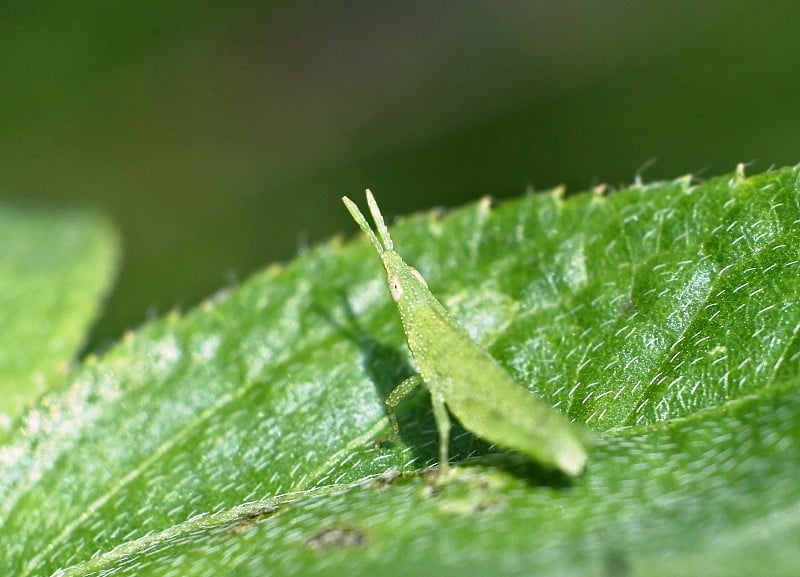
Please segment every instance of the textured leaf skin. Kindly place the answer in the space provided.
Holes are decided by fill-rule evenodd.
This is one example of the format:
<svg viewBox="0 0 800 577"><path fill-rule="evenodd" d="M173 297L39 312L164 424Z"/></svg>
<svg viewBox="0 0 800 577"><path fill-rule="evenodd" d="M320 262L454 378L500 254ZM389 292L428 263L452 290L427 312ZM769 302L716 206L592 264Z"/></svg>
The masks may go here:
<svg viewBox="0 0 800 577"><path fill-rule="evenodd" d="M97 314L100 299L107 289L116 267L118 251L117 237L103 217L90 212L23 209L0 203L0 426L0 438L4 435L23 408L39 395L65 378L70 364L83 344L88 327Z"/></svg>
<svg viewBox="0 0 800 577"><path fill-rule="evenodd" d="M412 217L391 230L407 262L419 269L438 298L521 383L594 431L596 439L585 474L571 481L460 433L450 449L460 469L452 482L436 490L417 472L436 458L437 437L425 394L400 406L401 440L376 450L371 442L384 431L382 399L412 369L381 268L367 243L325 244L282 269L273 268L182 318L171 316L141 329L100 359L83 364L69 384L48 396L0 451L0 541L8 547L0 562L0 575L64 575L486 575L796 575L799 569L800 390L799 386L800 189L797 169L789 168L745 178L741 172L694 185L688 179L635 187L608 195L531 195L486 211L473 204L443 217Z"/></svg>

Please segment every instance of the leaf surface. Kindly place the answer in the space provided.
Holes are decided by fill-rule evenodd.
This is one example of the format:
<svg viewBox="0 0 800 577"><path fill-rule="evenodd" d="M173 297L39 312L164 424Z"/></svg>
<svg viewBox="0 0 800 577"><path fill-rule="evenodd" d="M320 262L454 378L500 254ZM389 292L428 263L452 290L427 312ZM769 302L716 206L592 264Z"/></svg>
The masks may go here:
<svg viewBox="0 0 800 577"><path fill-rule="evenodd" d="M401 439L376 450L372 441L386 431L382 400L414 368L376 256L365 242L324 244L284 268L274 267L183 317L171 316L143 328L98 360L85 363L68 385L48 396L0 451L0 539L10 547L0 566L9 575L400 575L674 575L795 574L800 566L798 547L800 435L799 347L800 213L798 171L792 167L746 178L740 172L695 185L687 179L565 199L560 193L530 195L492 209L483 201L440 217L420 214L392 227L396 249L425 276L433 292L517 379L594 432L595 442L585 474L571 481L456 430L451 452L459 473L445 487L433 488L421 471L435 462L438 441L427 395L421 392L399 407Z"/></svg>

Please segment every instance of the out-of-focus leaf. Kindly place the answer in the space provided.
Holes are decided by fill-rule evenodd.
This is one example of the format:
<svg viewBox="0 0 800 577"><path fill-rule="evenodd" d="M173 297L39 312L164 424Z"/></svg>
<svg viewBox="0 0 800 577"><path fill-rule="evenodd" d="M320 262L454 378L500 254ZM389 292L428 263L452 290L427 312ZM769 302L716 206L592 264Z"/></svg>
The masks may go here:
<svg viewBox="0 0 800 577"><path fill-rule="evenodd" d="M25 404L64 378L70 364L84 342L88 326L95 318L102 295L107 289L116 267L118 249L116 237L106 221L96 213L25 210L0 204L0 418L4 435Z"/></svg>

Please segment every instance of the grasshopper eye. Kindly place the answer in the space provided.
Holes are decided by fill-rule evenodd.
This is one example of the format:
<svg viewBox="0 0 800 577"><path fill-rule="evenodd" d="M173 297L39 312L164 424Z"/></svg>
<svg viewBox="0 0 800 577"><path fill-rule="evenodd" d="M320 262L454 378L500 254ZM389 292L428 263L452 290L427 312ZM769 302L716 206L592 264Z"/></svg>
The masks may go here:
<svg viewBox="0 0 800 577"><path fill-rule="evenodd" d="M409 267L409 268L411 272L414 276L416 278L421 282L423 286L427 288L428 286L426 281L419 271L412 267Z"/></svg>
<svg viewBox="0 0 800 577"><path fill-rule="evenodd" d="M388 283L391 295L394 301L397 302L399 301L403 294L403 289L398 277L394 275L390 275L388 279Z"/></svg>

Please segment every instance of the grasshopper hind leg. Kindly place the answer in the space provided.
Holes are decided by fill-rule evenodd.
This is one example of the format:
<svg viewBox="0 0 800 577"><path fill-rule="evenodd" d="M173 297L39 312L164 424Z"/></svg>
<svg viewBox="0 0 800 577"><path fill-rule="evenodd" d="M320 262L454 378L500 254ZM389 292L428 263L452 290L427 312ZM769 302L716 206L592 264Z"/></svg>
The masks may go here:
<svg viewBox="0 0 800 577"><path fill-rule="evenodd" d="M436 421L439 434L439 466L438 477L442 479L447 476L449 469L449 446L451 423L445 403L444 399L441 395L432 393L431 396L434 415Z"/></svg>

